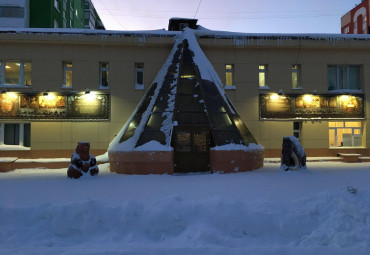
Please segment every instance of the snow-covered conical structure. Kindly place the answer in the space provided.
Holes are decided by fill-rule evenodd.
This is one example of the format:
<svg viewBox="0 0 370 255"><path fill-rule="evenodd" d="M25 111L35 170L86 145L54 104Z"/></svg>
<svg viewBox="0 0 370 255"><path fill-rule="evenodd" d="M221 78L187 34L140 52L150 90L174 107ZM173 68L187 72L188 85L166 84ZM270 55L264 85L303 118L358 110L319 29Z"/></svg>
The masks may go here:
<svg viewBox="0 0 370 255"><path fill-rule="evenodd" d="M215 70L202 51L192 29L186 29L177 38L170 54L152 84L127 122L109 146L108 151L111 171L119 173L138 174L186 172L222 172L245 171L256 169L263 166L263 147L258 144L238 114L223 90L223 86Z"/></svg>

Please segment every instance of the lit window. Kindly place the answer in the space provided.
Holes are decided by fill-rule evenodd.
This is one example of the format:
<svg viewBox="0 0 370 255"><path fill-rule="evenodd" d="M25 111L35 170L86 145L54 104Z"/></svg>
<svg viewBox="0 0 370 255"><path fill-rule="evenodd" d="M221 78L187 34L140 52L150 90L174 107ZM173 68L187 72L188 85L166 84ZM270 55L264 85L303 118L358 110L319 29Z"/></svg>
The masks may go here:
<svg viewBox="0 0 370 255"><path fill-rule="evenodd" d="M225 67L226 83L225 89L235 88L233 84L233 65L229 64L226 64Z"/></svg>
<svg viewBox="0 0 370 255"><path fill-rule="evenodd" d="M142 63L136 63L135 66L135 89L138 90L143 90L144 88L144 64Z"/></svg>
<svg viewBox="0 0 370 255"><path fill-rule="evenodd" d="M108 76L109 68L109 64L105 62L101 62L103 63L100 63L100 87L107 88L108 86Z"/></svg>
<svg viewBox="0 0 370 255"><path fill-rule="evenodd" d="M31 84L31 72L32 66L31 62L15 61L4 61L0 62L0 85L5 86L30 86Z"/></svg>
<svg viewBox="0 0 370 255"><path fill-rule="evenodd" d="M0 123L0 144L3 145L17 145L26 147L30 147L30 132L31 124L27 123Z"/></svg>
<svg viewBox="0 0 370 255"><path fill-rule="evenodd" d="M300 78L300 66L298 65L292 65L292 70L291 68L292 74L292 87L293 89L300 88L300 82L299 84Z"/></svg>
<svg viewBox="0 0 370 255"><path fill-rule="evenodd" d="M266 87L267 85L266 86L267 70L267 65L259 65L259 87L262 88Z"/></svg>
<svg viewBox="0 0 370 255"><path fill-rule="evenodd" d="M328 66L328 90L349 89L360 90L361 88L360 75L360 66Z"/></svg>
<svg viewBox="0 0 370 255"><path fill-rule="evenodd" d="M72 62L65 62L63 63L64 77L64 81L63 86L66 87L72 87Z"/></svg>
<svg viewBox="0 0 370 255"><path fill-rule="evenodd" d="M344 121L340 121L336 122L329 122L329 147L363 147L363 126L361 121L350 122Z"/></svg>

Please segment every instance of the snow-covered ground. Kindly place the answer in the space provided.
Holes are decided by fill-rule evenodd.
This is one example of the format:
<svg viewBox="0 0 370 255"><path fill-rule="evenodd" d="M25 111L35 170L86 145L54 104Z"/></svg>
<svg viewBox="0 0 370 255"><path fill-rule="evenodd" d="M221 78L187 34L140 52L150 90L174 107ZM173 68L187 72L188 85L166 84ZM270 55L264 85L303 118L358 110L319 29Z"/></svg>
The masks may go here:
<svg viewBox="0 0 370 255"><path fill-rule="evenodd" d="M131 175L119 175L109 172L109 164L100 165L100 174L95 177L86 177L76 180L66 178L66 169L26 169L0 174L0 254L181 254L285 254L336 254L369 254L370 244L370 163L310 162L307 170L291 172L279 172L279 163L266 163L264 168L246 173L224 174L152 175L145 176Z"/></svg>

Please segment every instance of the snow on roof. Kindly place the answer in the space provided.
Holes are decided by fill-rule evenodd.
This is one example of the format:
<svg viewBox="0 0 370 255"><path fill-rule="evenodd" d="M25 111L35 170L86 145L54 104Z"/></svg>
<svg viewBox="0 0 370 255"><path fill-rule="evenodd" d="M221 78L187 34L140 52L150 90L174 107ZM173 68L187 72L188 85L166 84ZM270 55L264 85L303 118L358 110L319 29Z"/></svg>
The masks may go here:
<svg viewBox="0 0 370 255"><path fill-rule="evenodd" d="M337 40L362 40L366 41L370 40L370 34L347 34L313 33L248 33L225 31L210 30L199 25L198 24L198 29L194 30L197 37L204 38L229 39L254 39L277 40L291 40L295 39L308 40L326 40L330 41ZM169 31L164 29L152 30L125 31L113 30L76 29L67 28L0 28L0 33L32 34L37 33L49 34L82 35L96 35L119 36L158 36L173 37L182 33L180 31ZM175 19L183 19L181 18L172 18Z"/></svg>

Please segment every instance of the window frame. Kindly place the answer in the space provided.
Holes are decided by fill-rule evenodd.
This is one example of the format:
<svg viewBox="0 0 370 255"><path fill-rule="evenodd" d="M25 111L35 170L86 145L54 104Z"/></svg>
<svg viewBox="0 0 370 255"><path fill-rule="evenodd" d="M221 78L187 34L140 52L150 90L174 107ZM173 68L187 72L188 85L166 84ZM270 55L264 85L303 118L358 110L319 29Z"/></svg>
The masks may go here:
<svg viewBox="0 0 370 255"><path fill-rule="evenodd" d="M13 148L15 147L13 146L19 147L19 149L24 150L24 149L28 150L31 148L31 123L27 122L17 123L9 122L5 122L7 123L2 122L1 124L0 122L0 144L1 146L5 146L5 150L7 146ZM5 144L5 125L7 125L8 124L12 124L19 125L19 130L18 132L19 140L18 144L13 145L9 144ZM28 138L25 137L25 125L28 125L29 129L29 134L28 141L26 141L24 140ZM26 146L25 143L28 143L30 146Z"/></svg>
<svg viewBox="0 0 370 255"><path fill-rule="evenodd" d="M102 88L109 88L109 62L100 62L99 65L99 87ZM106 72L106 85L103 84L103 72ZM103 66L106 65L105 67Z"/></svg>
<svg viewBox="0 0 370 255"><path fill-rule="evenodd" d="M336 121L329 121L328 123L329 137L329 148L361 148L365 147L364 142L364 122L359 120L360 121L349 121L340 120ZM339 146L338 143L338 129L342 129L351 130L351 140L352 146ZM358 122L362 123L360 127L350 127L346 126L346 123L355 123L353 122ZM334 130L334 137L335 145L333 146L330 145L330 141L331 139L330 134L330 130ZM355 146L354 138L356 137L360 137L361 139L361 146ZM339 122L343 123L343 127L331 127L330 124L331 123L341 123ZM359 130L361 134L355 134L355 130ZM342 137L342 144L343 142L343 135Z"/></svg>
<svg viewBox="0 0 370 255"><path fill-rule="evenodd" d="M8 60L0 60L0 87L16 88L17 87L31 87L32 83L32 62L30 61L9 60ZM15 63L15 65L19 66L19 69L18 84L14 84L6 83L6 71L7 63L11 63ZM28 63L31 67L30 74L31 78L29 84L25 84L25 73L26 75L25 67Z"/></svg>
<svg viewBox="0 0 370 255"><path fill-rule="evenodd" d="M292 85L292 89L302 89L301 84L301 65L299 64L293 64L291 67L291 73ZM296 78L296 84L294 84L295 82L294 77L293 79L294 73L297 77Z"/></svg>
<svg viewBox="0 0 370 255"><path fill-rule="evenodd" d="M258 67L258 81L259 89L269 89L269 86L267 84L268 68L268 65L266 64L259 64ZM262 79L261 81L261 75L263 75L264 79L264 84L265 85L261 86ZM260 67L265 67L263 68Z"/></svg>
<svg viewBox="0 0 370 255"><path fill-rule="evenodd" d="M135 63L135 90L144 90L145 86L144 79L144 63ZM139 84L138 81L138 73L141 72L142 74L142 84Z"/></svg>
<svg viewBox="0 0 370 255"><path fill-rule="evenodd" d="M224 88L227 89L236 89L236 87L234 83L234 64L225 64L225 84ZM228 84L228 74L231 74L231 84ZM227 68L230 67L232 68Z"/></svg>
<svg viewBox="0 0 370 255"><path fill-rule="evenodd" d="M328 91L343 90L356 90L360 91L362 87L361 76L361 65L329 65L328 64L327 69L328 90ZM350 81L352 76L350 74L350 68L352 68L354 67L358 68L358 77L355 77L359 80L358 88L351 88L350 85L351 85ZM331 82L331 80L330 79L332 75L331 76L330 70L331 68L335 68L335 81L332 82L335 83L333 87L330 86ZM346 80L344 81L341 76L341 69L342 69L345 68L346 74Z"/></svg>
<svg viewBox="0 0 370 255"><path fill-rule="evenodd" d="M73 86L73 65L72 61L63 61L63 83L62 87L65 88L72 88ZM71 78L70 85L67 84L67 72L70 71L71 73ZM69 67L66 65L70 64L71 66Z"/></svg>

